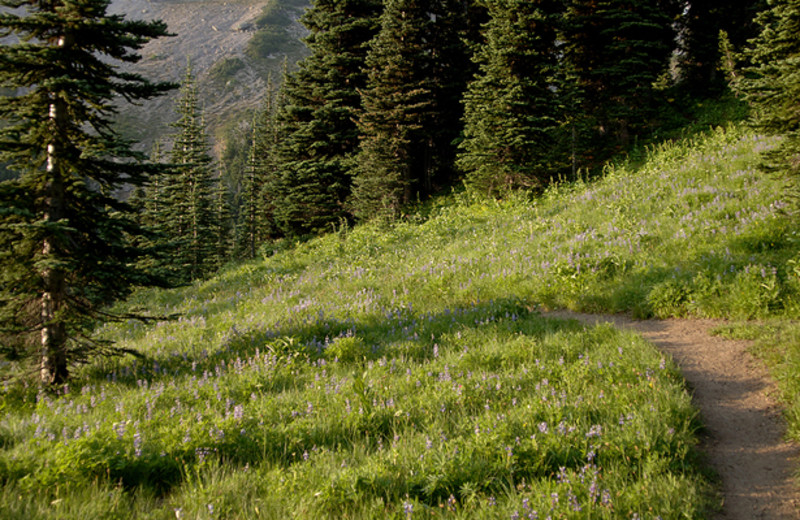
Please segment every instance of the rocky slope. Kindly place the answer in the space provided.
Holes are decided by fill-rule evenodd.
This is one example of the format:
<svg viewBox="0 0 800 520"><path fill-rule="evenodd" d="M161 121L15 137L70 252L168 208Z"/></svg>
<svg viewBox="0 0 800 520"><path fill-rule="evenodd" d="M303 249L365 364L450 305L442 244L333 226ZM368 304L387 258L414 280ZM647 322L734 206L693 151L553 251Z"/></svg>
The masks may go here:
<svg viewBox="0 0 800 520"><path fill-rule="evenodd" d="M151 80L182 81L189 62L197 79L207 123L216 147L223 146L225 128L246 117L260 102L266 89L266 77L270 72L278 80L285 56L290 66L303 56L304 48L300 42L304 30L297 21L306 2L285 0L112 0L109 13L124 14L128 19L163 20L175 36L151 41L141 52L142 60L132 68ZM138 106L120 106L120 131L141 143L142 148L149 149L154 139L170 132L169 122L175 119L173 107L177 92ZM252 40L264 29L285 35L271 49L268 43L255 47ZM264 13L269 9L279 10L288 22L283 26L271 26L264 20Z"/></svg>

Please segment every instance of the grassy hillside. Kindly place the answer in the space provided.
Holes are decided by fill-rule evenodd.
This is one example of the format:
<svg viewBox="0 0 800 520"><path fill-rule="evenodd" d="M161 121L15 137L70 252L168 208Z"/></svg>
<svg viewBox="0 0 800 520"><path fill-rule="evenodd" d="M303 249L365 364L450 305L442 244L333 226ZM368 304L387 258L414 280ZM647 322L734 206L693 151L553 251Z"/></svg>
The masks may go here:
<svg viewBox="0 0 800 520"><path fill-rule="evenodd" d="M176 291L143 291L126 304L182 317L148 327L134 322L106 328L103 334L145 354L145 359L114 359L83 369L76 381L57 396L36 395L34 390L5 387L0 404L0 518L547 518L703 518L714 505L713 488L695 453L697 418L675 365L637 337L605 326L586 331L574 323L541 318L538 308L561 307L593 311L631 311L640 316L713 316L744 320L724 333L762 337L763 351L777 361L776 374L794 370L769 339L791 334L800 299L795 222L789 215L785 183L756 173L757 153L776 143L732 126L688 141L654 147L640 167L610 166L601 180L557 186L538 199L511 198L494 204L459 194L390 229L373 226L346 229L250 263L231 267L212 280Z"/></svg>

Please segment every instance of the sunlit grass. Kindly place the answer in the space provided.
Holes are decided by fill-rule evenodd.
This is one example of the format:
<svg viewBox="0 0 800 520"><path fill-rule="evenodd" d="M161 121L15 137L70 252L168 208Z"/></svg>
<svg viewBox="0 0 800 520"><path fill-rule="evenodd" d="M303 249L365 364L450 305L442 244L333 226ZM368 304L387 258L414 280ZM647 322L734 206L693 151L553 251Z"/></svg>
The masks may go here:
<svg viewBox="0 0 800 520"><path fill-rule="evenodd" d="M0 424L0 517L19 518L537 518L703 518L714 501L695 452L696 416L675 366L638 337L603 326L584 331L579 325L540 318L542 307L633 313L639 316L706 316L746 319L796 315L800 279L789 261L796 257L795 233L781 181L764 177L755 170L758 153L775 142L734 128L653 149L641 168L609 167L601 180L559 185L534 200L515 195L497 203L455 195L423 217L389 227L365 226L347 229L230 269L211 280L173 291L142 291L126 304L182 317L149 326L133 322L110 326L100 332L147 357L106 360L80 370L74 383L55 397L11 386L4 391Z"/></svg>

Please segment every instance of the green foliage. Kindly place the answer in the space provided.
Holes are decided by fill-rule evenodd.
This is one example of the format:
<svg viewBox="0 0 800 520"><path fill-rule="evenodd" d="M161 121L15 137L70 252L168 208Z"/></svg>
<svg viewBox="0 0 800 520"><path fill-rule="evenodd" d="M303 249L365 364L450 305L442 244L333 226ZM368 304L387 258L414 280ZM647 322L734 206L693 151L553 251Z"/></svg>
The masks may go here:
<svg viewBox="0 0 800 520"><path fill-rule="evenodd" d="M458 102L474 69L467 65L471 45L476 37L474 27L481 12L472 1L433 2L420 0L399 0L385 3L379 34L372 40L366 62L368 81L361 98L363 109L359 115L358 126L361 136L360 147L355 158L352 195L348 203L354 215L362 222L374 218L391 221L397 219L410 202L429 196L437 187L452 181L455 153L454 141L460 138L462 108Z"/></svg>
<svg viewBox="0 0 800 520"><path fill-rule="evenodd" d="M583 113L579 117L594 129L590 147L581 146L582 151L588 148L596 158L599 153L606 154L601 145L626 147L639 135L645 133L656 108L658 95L653 86L667 69L674 45L675 31L672 21L679 10L676 3L653 0L640 0L633 2L618 0L593 1L573 0L567 3L567 11L564 22L564 55L570 76L576 83Z"/></svg>
<svg viewBox="0 0 800 520"><path fill-rule="evenodd" d="M119 318L101 310L107 305L128 295L134 286L152 284L156 280L134 266L144 252L132 242L145 232L130 219L131 207L114 196L125 185L139 187L164 168L149 163L112 129L111 122L119 99L136 102L149 99L174 87L168 83L152 83L137 74L122 72L114 63L135 63L141 57L136 53L151 39L167 35L163 22L126 21L123 16L107 15L107 1L81 0L74 2L28 2L22 10L18 1L2 1L0 32L6 40L0 61L0 87L8 90L0 99L0 162L19 176L0 182L0 356L5 360L35 360L23 372L39 371L42 385L61 385L67 378L70 367L95 355L113 353L117 350L90 337L95 323ZM3 360L2 379L10 375Z"/></svg>
<svg viewBox="0 0 800 520"><path fill-rule="evenodd" d="M210 152L204 118L200 110L197 89L191 66L187 66L186 75L175 107L180 119L174 124L175 130L170 155L173 171L161 180L162 199L160 213L157 218L164 237L162 248L169 249L169 267L175 282L184 282L207 275L222 263L221 243L226 223L219 218L226 219L225 192L221 191L214 196L213 161Z"/></svg>
<svg viewBox="0 0 800 520"><path fill-rule="evenodd" d="M358 134L355 121L360 102L359 90L365 86L366 77L363 68L367 42L374 36L381 3L376 1L349 0L341 2L318 2L304 14L302 21L310 31L306 43L311 53L284 82L283 91L284 101L277 115L283 134L276 156L278 175L270 194L273 201L275 221L285 235L295 236L323 232L347 216L345 203L351 188L351 157L358 145Z"/></svg>
<svg viewBox="0 0 800 520"><path fill-rule="evenodd" d="M759 130L785 136L779 146L767 152L764 167L767 171L773 171L794 175L800 173L800 115L796 109L800 88L800 83L797 79L797 65L800 58L800 3L794 0L776 0L770 3L770 8L762 13L757 20L762 29L759 37L754 40L748 52L751 67L746 71L748 75L739 83L752 107L754 123Z"/></svg>
<svg viewBox="0 0 800 520"><path fill-rule="evenodd" d="M731 70L733 54L741 51L749 39L757 35L758 27L754 20L758 12L766 6L765 0L738 2L729 2L722 0L707 0L702 2L689 3L678 22L682 30L680 42L681 52L678 69L680 85L695 96L706 97L722 91L729 78L719 72L720 64L726 69ZM720 33L724 34L724 38L720 38Z"/></svg>
<svg viewBox="0 0 800 520"><path fill-rule="evenodd" d="M344 362L360 361L370 354L370 350L361 338L354 336L336 337L325 349L325 354L328 359L333 360L338 360Z"/></svg>
<svg viewBox="0 0 800 520"><path fill-rule="evenodd" d="M209 76L220 83L224 83L233 79L237 73L245 68L245 63L239 58L236 57L232 58L227 58L214 64L208 72Z"/></svg>
<svg viewBox="0 0 800 520"><path fill-rule="evenodd" d="M485 29L486 43L475 56L481 67L479 76L470 84L464 98L466 105L464 139L460 144L461 152L458 162L465 175L468 186L484 194L497 195L510 188L543 186L559 172L557 156L565 151L554 146L561 113L557 98L558 89L554 83L557 64L556 38L562 7L556 2L495 1L488 4L490 20Z"/></svg>

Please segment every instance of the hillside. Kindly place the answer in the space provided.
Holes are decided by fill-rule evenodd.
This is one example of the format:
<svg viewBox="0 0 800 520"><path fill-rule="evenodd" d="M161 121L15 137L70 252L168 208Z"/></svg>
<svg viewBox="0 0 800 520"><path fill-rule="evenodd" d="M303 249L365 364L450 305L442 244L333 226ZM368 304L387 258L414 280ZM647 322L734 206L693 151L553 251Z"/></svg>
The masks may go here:
<svg viewBox="0 0 800 520"><path fill-rule="evenodd" d="M174 37L153 40L141 52L143 59L134 69L149 79L180 82L184 77L187 63L191 63L196 78L210 133L219 137L227 125L258 107L265 93L267 76L271 73L277 83L280 78L283 60L287 59L290 67L306 53L300 40L305 30L297 21L309 2L305 0L113 0L109 9L110 14L124 14L128 19L163 20ZM173 105L177 92L137 107L128 105L121 107L120 129L124 134L141 141L149 149L154 137L171 132L167 124L175 119Z"/></svg>
<svg viewBox="0 0 800 520"><path fill-rule="evenodd" d="M606 325L585 329L577 323L542 317L538 311L551 308L630 313L639 317L697 316L743 320L720 331L730 336L759 338L789 398L796 383L780 374L796 373L797 335L789 321L797 318L800 300L796 234L784 180L762 176L755 168L759 153L777 142L734 126L650 148L640 164L610 165L599 179L554 186L539 197L516 196L495 203L458 193L429 205L391 228L372 225L347 229L298 245L263 247L264 259L230 267L213 279L180 289L142 291L124 305L162 315L178 313L179 319L148 325L132 322L108 326L100 333L145 357L106 360L77 372L75 382L53 397L11 386L2 390L0 426L0 515L4 518L533 518L707 518L718 505L714 484L697 451L699 423L684 381L673 362L638 336ZM800 432L798 403L787 402L793 438Z"/></svg>

